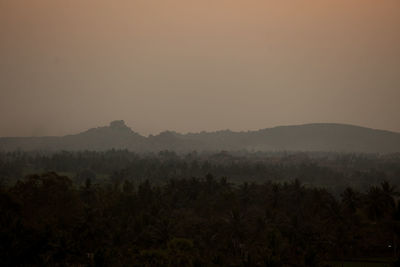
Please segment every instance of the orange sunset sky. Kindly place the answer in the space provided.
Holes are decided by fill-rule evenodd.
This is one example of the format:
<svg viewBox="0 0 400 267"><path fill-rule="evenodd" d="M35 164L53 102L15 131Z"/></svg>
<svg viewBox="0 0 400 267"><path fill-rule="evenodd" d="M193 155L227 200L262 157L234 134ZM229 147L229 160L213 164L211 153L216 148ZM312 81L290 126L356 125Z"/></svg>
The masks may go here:
<svg viewBox="0 0 400 267"><path fill-rule="evenodd" d="M282 125L318 122L340 122L400 132L400 0L275 0L215 0L211 1L173 0L0 0L0 136L64 135L107 124L113 119L124 119L128 125L141 134L155 134L167 129L182 132L212 131L222 129L251 130Z"/></svg>

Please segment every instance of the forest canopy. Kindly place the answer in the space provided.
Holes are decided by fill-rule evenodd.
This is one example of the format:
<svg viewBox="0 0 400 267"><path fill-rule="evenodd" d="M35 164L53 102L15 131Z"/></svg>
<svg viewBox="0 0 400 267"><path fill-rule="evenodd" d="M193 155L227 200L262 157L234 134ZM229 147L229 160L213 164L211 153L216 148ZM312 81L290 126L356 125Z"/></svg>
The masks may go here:
<svg viewBox="0 0 400 267"><path fill-rule="evenodd" d="M62 152L53 154L13 152L0 155L0 166L2 181L0 189L0 257L4 266L26 265L95 266L334 266L347 261L394 263L399 256L400 214L397 182L400 168L399 155L338 154L332 153L298 154L276 153L230 153L204 154L200 153L178 154L168 151L153 154L141 155L126 151L113 150L105 152Z"/></svg>

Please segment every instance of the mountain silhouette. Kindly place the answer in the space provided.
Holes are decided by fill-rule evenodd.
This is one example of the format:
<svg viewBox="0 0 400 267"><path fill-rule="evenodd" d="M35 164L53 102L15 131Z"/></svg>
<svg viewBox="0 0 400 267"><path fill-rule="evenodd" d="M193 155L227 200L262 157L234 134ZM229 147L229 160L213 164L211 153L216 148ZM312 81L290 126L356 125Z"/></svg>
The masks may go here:
<svg viewBox="0 0 400 267"><path fill-rule="evenodd" d="M165 131L157 135L143 136L135 132L126 125L124 121L120 120L111 122L108 126L93 128L81 133L59 137L6 137L0 138L0 151L13 151L17 150L30 151L36 150L47 151L68 150L66 151L87 150L101 151L111 149L126 149L139 152L146 152L166 150L173 150L179 152L196 151L219 151L223 150L232 151L244 150L253 151L319 151L342 152L387 153L400 152L400 133L372 129L353 125L326 123L320 123L269 128L256 131L236 132L228 130L222 131L181 134L171 131Z"/></svg>

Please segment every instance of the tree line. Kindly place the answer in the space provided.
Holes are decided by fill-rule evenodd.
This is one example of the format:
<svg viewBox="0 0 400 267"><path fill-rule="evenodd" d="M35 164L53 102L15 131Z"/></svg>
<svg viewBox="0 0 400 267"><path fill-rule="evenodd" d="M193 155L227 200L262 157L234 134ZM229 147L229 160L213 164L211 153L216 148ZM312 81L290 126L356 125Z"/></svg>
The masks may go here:
<svg viewBox="0 0 400 267"><path fill-rule="evenodd" d="M101 183L108 183L115 180L128 180L136 185L146 180L159 184L164 184L170 179L175 179L195 177L204 177L208 172L218 177L229 177L231 182L239 184L245 182L264 183L270 181L283 183L297 179L306 185L326 188L336 196L348 187L352 187L358 190L365 191L372 185L376 185L385 180L394 185L400 186L400 154L389 154L385 155L373 154L353 154L317 152L310 153L290 152L277 152L273 153L257 152L252 153L243 151L233 152L207 153L196 152L180 154L170 151L163 151L156 153L139 154L125 150L111 150L103 152L84 151L80 152L58 152L54 153L34 152L18 152L0 153L0 183L11 185L15 184L18 179L32 173L56 172L70 177L74 183L82 185L88 177L94 182Z"/></svg>

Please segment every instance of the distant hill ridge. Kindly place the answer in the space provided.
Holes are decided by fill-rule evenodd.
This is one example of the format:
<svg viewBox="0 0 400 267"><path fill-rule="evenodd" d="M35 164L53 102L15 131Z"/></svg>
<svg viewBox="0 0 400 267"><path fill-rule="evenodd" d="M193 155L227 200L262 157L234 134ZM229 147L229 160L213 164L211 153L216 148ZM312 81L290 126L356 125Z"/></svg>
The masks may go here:
<svg viewBox="0 0 400 267"><path fill-rule="evenodd" d="M10 151L21 150L25 151L40 150L47 151L68 150L72 151L81 150L94 150L99 151L111 149L126 149L141 152L145 152L165 150L173 150L178 152L193 151L247 150L252 151L321 151L344 152L385 153L391 153L400 152L400 133L373 129L352 125L332 123L318 123L288 126L281 126L263 129L257 131L235 132L228 130L220 131L182 134L170 131L165 131L157 135L145 137L135 132L121 120L111 122L108 126L93 128L81 133L59 137L6 137L0 138L0 151Z"/></svg>

